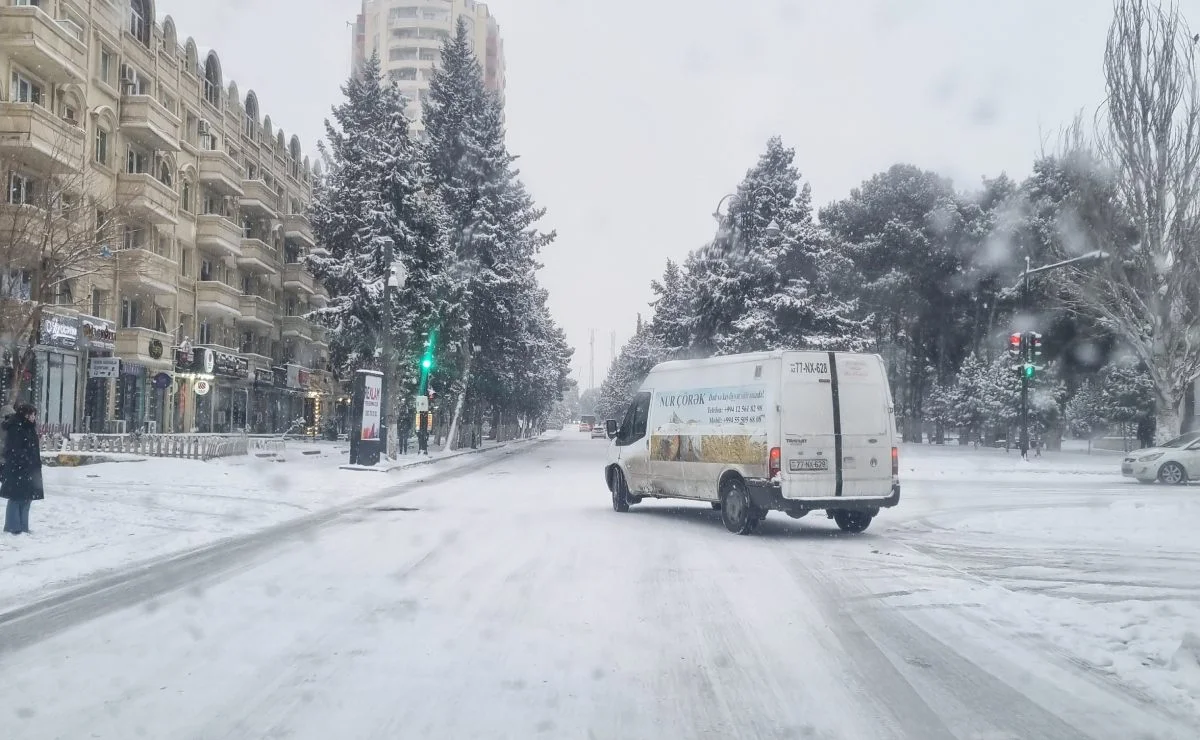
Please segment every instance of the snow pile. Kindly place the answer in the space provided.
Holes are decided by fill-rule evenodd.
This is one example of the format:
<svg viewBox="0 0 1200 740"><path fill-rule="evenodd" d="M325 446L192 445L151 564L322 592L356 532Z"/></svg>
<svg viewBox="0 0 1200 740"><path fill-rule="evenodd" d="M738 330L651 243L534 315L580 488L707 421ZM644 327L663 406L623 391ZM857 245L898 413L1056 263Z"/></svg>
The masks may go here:
<svg viewBox="0 0 1200 740"><path fill-rule="evenodd" d="M1031 454L1027 460L1022 458L1016 449L1007 452L1003 449L952 445L917 445L905 444L900 451L901 481L925 480L1002 479L1008 481L1043 481L1052 476L1065 477L1093 476L1116 482L1123 480L1120 472L1121 454L1098 450L1092 455L1070 452L1045 452L1041 457Z"/></svg>

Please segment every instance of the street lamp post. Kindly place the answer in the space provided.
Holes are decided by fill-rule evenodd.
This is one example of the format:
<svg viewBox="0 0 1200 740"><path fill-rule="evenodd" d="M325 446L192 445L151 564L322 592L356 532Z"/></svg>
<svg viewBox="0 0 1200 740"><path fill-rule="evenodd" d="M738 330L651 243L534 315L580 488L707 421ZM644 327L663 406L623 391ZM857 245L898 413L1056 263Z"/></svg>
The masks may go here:
<svg viewBox="0 0 1200 740"><path fill-rule="evenodd" d="M1034 268L1030 268L1030 258L1025 256L1025 268L1022 274L1022 280L1020 304L1022 313L1029 313L1029 276L1073 265L1101 261L1108 258L1108 253L1098 250L1077 257ZM1028 457L1029 445L1029 419L1028 406L1029 376L1022 365L1020 374L1021 380L1021 421L1020 452L1023 458ZM1025 339L1027 332L1021 329L1023 362L1030 350Z"/></svg>
<svg viewBox="0 0 1200 740"><path fill-rule="evenodd" d="M729 216L728 211L724 214L721 213L721 207L729 200L736 200L739 195L732 193L724 196L719 202L713 216L723 231ZM774 237L781 233L781 228L776 219L772 218L765 230L768 237ZM771 188L767 186L761 186L754 191L754 197L766 193L775 198L777 193Z"/></svg>
<svg viewBox="0 0 1200 740"><path fill-rule="evenodd" d="M392 340L391 329L393 288L401 288L406 280L403 264L394 260L394 247L392 239L387 238L384 248L384 262L387 272L383 293L383 306L381 319L382 339L382 367L383 375L381 383L380 400L381 419L380 430L380 446L389 458L394 458L391 446L393 442L390 427L395 420L389 405L389 379L391 374Z"/></svg>

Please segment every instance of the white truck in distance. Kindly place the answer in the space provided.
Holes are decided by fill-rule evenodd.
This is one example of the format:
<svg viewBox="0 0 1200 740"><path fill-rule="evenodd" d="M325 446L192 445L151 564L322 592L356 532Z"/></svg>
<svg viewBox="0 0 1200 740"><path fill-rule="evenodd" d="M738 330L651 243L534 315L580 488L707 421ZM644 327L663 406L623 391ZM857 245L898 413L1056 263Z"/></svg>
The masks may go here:
<svg viewBox="0 0 1200 740"><path fill-rule="evenodd" d="M896 506L899 500L898 447L891 393L882 359L877 355L847 353L778 351L661 363L650 371L620 423L607 421L607 433L612 441L604 475L615 511L624 512L647 497L707 501L720 510L725 527L738 535L751 533L772 509L798 519L813 510L825 510L844 532L863 532L881 508Z"/></svg>

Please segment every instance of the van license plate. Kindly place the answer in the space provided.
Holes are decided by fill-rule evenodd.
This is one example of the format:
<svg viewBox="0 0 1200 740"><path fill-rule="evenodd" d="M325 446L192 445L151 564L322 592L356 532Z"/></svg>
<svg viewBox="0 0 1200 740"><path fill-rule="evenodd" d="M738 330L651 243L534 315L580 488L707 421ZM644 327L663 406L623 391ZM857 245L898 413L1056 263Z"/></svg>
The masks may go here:
<svg viewBox="0 0 1200 740"><path fill-rule="evenodd" d="M809 471L821 471L828 470L828 459L824 458L808 458L804 459L793 459L789 460L789 470L792 472Z"/></svg>

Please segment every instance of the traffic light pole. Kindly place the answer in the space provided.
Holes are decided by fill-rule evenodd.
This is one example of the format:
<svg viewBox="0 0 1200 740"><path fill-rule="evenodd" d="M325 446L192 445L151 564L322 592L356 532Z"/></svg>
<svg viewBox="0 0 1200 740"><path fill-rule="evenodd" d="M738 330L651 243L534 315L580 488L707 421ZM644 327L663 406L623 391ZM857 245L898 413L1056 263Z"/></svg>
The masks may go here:
<svg viewBox="0 0 1200 740"><path fill-rule="evenodd" d="M1029 380L1028 374L1023 367L1020 373L1021 379L1021 416L1020 451L1023 458L1027 458L1029 449L1029 425L1028 402ZM1028 313L1028 294L1030 269L1029 256L1025 256L1026 268L1023 275L1021 298L1021 309L1023 313ZM1023 330L1021 334L1021 360L1022 366L1029 361L1030 348L1029 333Z"/></svg>

